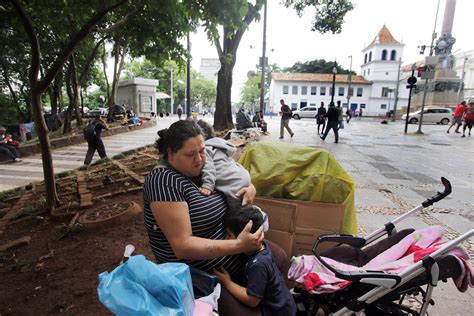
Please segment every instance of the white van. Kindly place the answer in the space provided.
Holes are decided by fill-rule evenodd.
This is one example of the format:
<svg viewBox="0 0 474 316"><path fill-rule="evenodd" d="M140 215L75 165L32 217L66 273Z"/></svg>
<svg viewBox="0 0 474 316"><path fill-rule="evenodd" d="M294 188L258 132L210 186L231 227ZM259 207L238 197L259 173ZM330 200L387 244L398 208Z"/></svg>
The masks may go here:
<svg viewBox="0 0 474 316"><path fill-rule="evenodd" d="M429 108L425 108L423 114L423 123L433 123L445 125L450 123L452 117L453 111L449 108L439 108L431 107ZM411 113L409 113L409 117L408 122L412 124L418 123L420 119L421 110ZM403 121L406 120L406 113L401 118Z"/></svg>

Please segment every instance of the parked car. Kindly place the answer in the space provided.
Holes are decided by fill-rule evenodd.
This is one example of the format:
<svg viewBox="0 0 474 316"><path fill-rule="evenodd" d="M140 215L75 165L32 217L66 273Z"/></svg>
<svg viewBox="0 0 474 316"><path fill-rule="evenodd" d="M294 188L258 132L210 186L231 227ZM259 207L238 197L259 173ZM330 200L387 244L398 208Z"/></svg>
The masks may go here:
<svg viewBox="0 0 474 316"><path fill-rule="evenodd" d="M315 106L307 106L298 110L293 111L293 117L294 119L309 118L314 118L316 117L318 108Z"/></svg>
<svg viewBox="0 0 474 316"><path fill-rule="evenodd" d="M452 110L449 108L439 108L432 107L428 108L425 108L423 114L423 123L433 123L440 124L444 125L449 124L452 118ZM415 124L419 122L421 113L421 109L413 113L409 113L409 117L408 122L412 124ZM402 120L406 120L406 113L401 118Z"/></svg>
<svg viewBox="0 0 474 316"><path fill-rule="evenodd" d="M105 116L107 113L108 109L103 107L98 107L98 108L90 110L88 113L88 116L93 117L97 116L98 115Z"/></svg>

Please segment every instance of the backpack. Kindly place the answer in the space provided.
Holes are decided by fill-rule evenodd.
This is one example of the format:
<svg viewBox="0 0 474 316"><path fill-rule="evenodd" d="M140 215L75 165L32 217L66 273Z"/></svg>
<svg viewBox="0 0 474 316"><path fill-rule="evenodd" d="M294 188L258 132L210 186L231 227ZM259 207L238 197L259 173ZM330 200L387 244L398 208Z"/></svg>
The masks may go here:
<svg viewBox="0 0 474 316"><path fill-rule="evenodd" d="M96 134L96 132L95 128L98 123L98 121L97 120L93 120L85 127L83 131L84 139L87 141L89 141L95 138Z"/></svg>

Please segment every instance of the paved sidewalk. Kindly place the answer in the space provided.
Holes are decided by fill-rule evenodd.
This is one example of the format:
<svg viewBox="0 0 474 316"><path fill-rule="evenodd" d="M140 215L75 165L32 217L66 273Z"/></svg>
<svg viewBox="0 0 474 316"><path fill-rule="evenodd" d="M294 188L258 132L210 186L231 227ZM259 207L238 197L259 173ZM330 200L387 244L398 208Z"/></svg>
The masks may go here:
<svg viewBox="0 0 474 316"><path fill-rule="evenodd" d="M424 135L416 135L417 125L409 125L409 134L405 135L403 123L399 122L382 125L378 119L353 120L341 131L339 144L334 144L334 139L331 131L325 142L318 138L315 121L311 119L291 120L290 125L296 135L291 139L287 133L283 140L279 140L279 117L268 118L270 135L261 137L263 141L281 141L325 149L333 153L339 162L356 182L356 193L355 200L359 225L361 234L369 233L399 215L414 207L443 188L439 178L443 176L450 180L453 187L453 193L443 201L405 221L400 227L409 227L420 228L429 225L442 225L445 229L447 237L451 239L474 227L474 191L473 187L474 155L474 137L461 138L459 134L446 134L447 126L433 125L423 125ZM471 288L465 293L458 292L451 281L442 284L436 289L434 297L436 304L429 309L431 315L469 315L474 309L474 292ZM42 179L42 167L40 155L27 157L20 163L0 164L0 191ZM158 119L158 126L103 138L109 156L155 142L157 130L169 126L176 118ZM53 150L55 173L77 168L81 166L87 149L87 143ZM474 255L474 241L463 243L470 253ZM98 159L97 153L94 158Z"/></svg>
<svg viewBox="0 0 474 316"><path fill-rule="evenodd" d="M460 134L446 133L447 126L433 125L422 126L423 135L414 134L419 125L409 125L408 134L404 135L404 124L399 122L382 125L378 119L366 119L353 121L340 131L339 144L335 144L332 131L323 142L317 134L315 119L290 120L290 126L296 134L292 139L287 133L282 141L326 149L332 152L340 163L356 182L355 200L360 234L365 235L414 207L443 188L440 181L441 175L450 180L453 188L453 193L442 201L397 225L401 228L421 228L431 224L444 226L446 238L452 239L474 227L474 191L473 187L474 155L474 137L461 138ZM441 283L434 292L433 298L436 304L428 309L429 315L470 315L474 309L474 292L471 288L465 293L460 293L449 279L447 283ZM270 140L279 141L279 120L275 118L269 122ZM468 249L472 259L474 255L474 239L462 245Z"/></svg>
<svg viewBox="0 0 474 316"><path fill-rule="evenodd" d="M22 162L16 163L0 163L0 191L4 191L18 186L22 186L34 181L39 181L43 180L43 169L42 165L41 154L37 154L25 157ZM157 126L114 135L103 138L108 157L112 157L118 153L153 143L157 135L156 132L162 128L168 127L175 119L171 118L157 119ZM58 173L78 168L83 165L84 158L87 151L87 142L56 149L52 151L54 171ZM93 162L100 158L97 151L94 156Z"/></svg>

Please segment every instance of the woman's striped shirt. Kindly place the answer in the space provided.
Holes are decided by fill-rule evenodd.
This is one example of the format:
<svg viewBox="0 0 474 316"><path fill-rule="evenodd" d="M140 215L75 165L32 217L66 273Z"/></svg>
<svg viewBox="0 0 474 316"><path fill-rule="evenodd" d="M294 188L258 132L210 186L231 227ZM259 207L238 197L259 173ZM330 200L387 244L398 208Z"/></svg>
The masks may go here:
<svg viewBox="0 0 474 316"><path fill-rule="evenodd" d="M244 262L244 255L220 257L208 260L181 260L177 259L168 241L155 220L150 208L150 203L158 201L169 202L186 202L188 206L193 236L209 239L218 240L225 239L225 231L222 222L223 217L227 209L227 205L225 199L222 194L214 192L211 196L205 196L200 193L197 186L190 180L179 173L169 168L163 167L158 167L150 172L146 178L144 184L144 212L145 226L148 234L151 247L158 263L182 261L194 267L207 272L212 272L213 269L223 267L232 274L238 272L241 268Z"/></svg>

